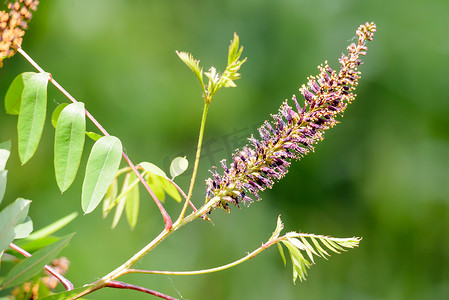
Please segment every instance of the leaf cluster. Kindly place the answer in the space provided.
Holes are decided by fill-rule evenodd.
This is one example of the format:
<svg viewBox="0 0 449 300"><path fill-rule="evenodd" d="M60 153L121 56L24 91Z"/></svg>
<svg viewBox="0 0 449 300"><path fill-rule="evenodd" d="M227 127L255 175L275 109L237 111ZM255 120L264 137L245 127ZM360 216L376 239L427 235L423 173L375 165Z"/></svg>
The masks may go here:
<svg viewBox="0 0 449 300"><path fill-rule="evenodd" d="M180 51L176 51L176 53L183 62L192 70L199 82L203 91L204 100L209 104L212 100L213 96L223 87L236 87L234 81L240 78L241 76L238 72L243 63L246 62L247 58L240 60L243 49L244 48L239 46L239 36L234 32L234 39L231 41L228 52L228 58L227 65L224 72L221 75L213 65L208 71L204 73L208 80L207 86L204 82L203 69L199 66L200 61L195 59L190 53Z"/></svg>
<svg viewBox="0 0 449 300"><path fill-rule="evenodd" d="M361 239L356 237L350 238L336 238L327 236L312 234L292 232L288 232L284 236L280 237L279 236L284 227L284 226L279 216L276 228L269 240L269 241L276 242L281 256L286 266L286 260L282 244L288 249L293 267L293 282L295 283L299 276L300 281L305 280L307 275L307 269L313 264L315 264L314 256L321 257L327 259L327 256L330 256L329 251L339 254L347 248L353 248L358 246ZM305 252L306 256L303 253Z"/></svg>

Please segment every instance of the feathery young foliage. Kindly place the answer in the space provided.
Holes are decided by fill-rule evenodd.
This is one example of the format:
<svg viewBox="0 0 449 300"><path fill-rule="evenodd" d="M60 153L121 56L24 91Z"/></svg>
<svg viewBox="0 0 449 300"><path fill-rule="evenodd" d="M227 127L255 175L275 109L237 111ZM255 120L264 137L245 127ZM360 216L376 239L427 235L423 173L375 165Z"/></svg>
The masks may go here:
<svg viewBox="0 0 449 300"><path fill-rule="evenodd" d="M289 252L293 268L293 282L295 283L298 276L301 281L306 279L307 274L307 270L311 265L315 263L314 256L325 258L330 255L325 249L329 250L338 254L342 251L347 251L343 248L353 248L358 246L361 239L357 237L349 238L336 238L327 236L303 233L291 232L286 233L284 236L278 237L284 226L279 216L278 216L277 226L269 241L276 242L285 266L286 262L284 252L280 243L286 246ZM307 255L309 259L305 258L301 251L304 251Z"/></svg>
<svg viewBox="0 0 449 300"><path fill-rule="evenodd" d="M240 68L247 59L239 60L243 50L243 47L239 47L239 36L234 32L234 38L231 42L228 53L228 62L225 71L220 76L215 67L211 67L208 72L204 73L208 79L208 83L206 87L203 79L203 70L199 65L199 60L194 59L190 53L176 51L177 54L182 61L193 71L199 82L203 90L204 95L203 95L205 102L211 102L214 95L223 87L236 87L234 81L240 78L241 76L238 72Z"/></svg>

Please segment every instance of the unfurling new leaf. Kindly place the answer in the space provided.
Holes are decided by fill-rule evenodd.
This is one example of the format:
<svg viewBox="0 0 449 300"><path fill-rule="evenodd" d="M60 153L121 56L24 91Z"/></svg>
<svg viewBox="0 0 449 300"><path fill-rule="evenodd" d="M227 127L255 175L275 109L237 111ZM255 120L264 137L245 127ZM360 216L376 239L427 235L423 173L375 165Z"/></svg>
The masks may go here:
<svg viewBox="0 0 449 300"><path fill-rule="evenodd" d="M199 66L199 60L195 60L192 55L186 52L176 52L183 62L194 72L200 83L204 94L204 99L206 103L210 103L214 95L223 87L236 87L234 80L240 79L240 75L238 72L241 66L247 59L239 60L244 47L239 47L239 36L234 32L234 38L229 46L228 61L225 71L220 76L215 67L210 67L209 71L204 73L208 79L207 88L203 81L203 70Z"/></svg>
<svg viewBox="0 0 449 300"><path fill-rule="evenodd" d="M340 253L340 251L346 251L346 248L352 248L357 247L361 239L356 237L350 238L335 238L327 236L311 234L291 232L286 233L284 236L278 237L284 226L279 216L275 230L269 240L269 241L276 242L285 266L285 255L281 243L285 245L289 251L289 252L293 267L293 282L295 283L297 278L299 277L301 281L306 279L307 274L307 270L314 263L314 256L326 258L326 257L331 255L322 248L326 248L336 253ZM301 251L305 251L309 259L305 258Z"/></svg>
<svg viewBox="0 0 449 300"><path fill-rule="evenodd" d="M201 67L199 65L200 60L195 60L191 54L186 52L180 51L176 51L176 53L181 60L191 69L197 78L201 86L204 88L203 77L203 71Z"/></svg>

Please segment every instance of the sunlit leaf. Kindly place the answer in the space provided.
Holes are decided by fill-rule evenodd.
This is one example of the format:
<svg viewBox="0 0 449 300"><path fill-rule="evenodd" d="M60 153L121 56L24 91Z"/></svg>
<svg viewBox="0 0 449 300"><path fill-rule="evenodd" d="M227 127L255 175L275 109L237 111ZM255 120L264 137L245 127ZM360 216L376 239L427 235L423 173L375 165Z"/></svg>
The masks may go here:
<svg viewBox="0 0 449 300"><path fill-rule="evenodd" d="M84 103L78 102L69 105L63 109L58 120L55 134L54 161L56 180L60 191L63 192L72 184L76 176L80 163L84 145L85 137L85 131L86 125Z"/></svg>
<svg viewBox="0 0 449 300"><path fill-rule="evenodd" d="M5 168L6 163L10 155L11 145L11 141L7 141L0 144L0 170L4 170Z"/></svg>
<svg viewBox="0 0 449 300"><path fill-rule="evenodd" d="M97 133L93 132L86 132L85 134L94 141L95 141L99 140L102 136L103 138L103 136Z"/></svg>
<svg viewBox="0 0 449 300"><path fill-rule="evenodd" d="M157 166L151 163L147 162L143 162L139 164L145 171L149 172L162 177L167 177L167 176L164 171Z"/></svg>
<svg viewBox="0 0 449 300"><path fill-rule="evenodd" d="M163 187L162 177L159 176L152 173L149 173L147 176L147 182L149 186L157 198L162 202L166 201L165 200L165 191Z"/></svg>
<svg viewBox="0 0 449 300"><path fill-rule="evenodd" d="M139 190L139 186L137 183L127 195L126 197L125 208L127 220L129 225L131 229L135 229L134 228L137 222L139 210L140 197ZM136 175L133 173L131 173L129 181L132 183L133 182L137 179L138 179Z"/></svg>
<svg viewBox="0 0 449 300"><path fill-rule="evenodd" d="M106 218L110 210L113 206L111 207L115 201L117 197L118 189L118 182L116 177L115 176L109 187L108 188L103 201L103 218Z"/></svg>
<svg viewBox="0 0 449 300"><path fill-rule="evenodd" d="M283 230L284 226L279 214L277 221L277 225L275 230L269 240L272 240L278 238L280 233Z"/></svg>
<svg viewBox="0 0 449 300"><path fill-rule="evenodd" d="M115 207L115 210L113 219L111 227L111 229L114 229L118 223L123 213L125 207L126 201L126 197L122 197L118 202Z"/></svg>
<svg viewBox="0 0 449 300"><path fill-rule="evenodd" d="M282 247L281 243L276 243L282 259L284 264L285 267L286 265L286 260L283 248Z"/></svg>
<svg viewBox="0 0 449 300"><path fill-rule="evenodd" d="M8 171L7 170L4 170L0 171L0 204L2 201L5 193L7 181L7 175Z"/></svg>
<svg viewBox="0 0 449 300"><path fill-rule="evenodd" d="M177 157L171 162L170 169L170 174L172 177L172 179L180 175L186 171L188 167L188 160L184 157Z"/></svg>
<svg viewBox="0 0 449 300"><path fill-rule="evenodd" d="M15 239L22 239L28 237L33 230L33 223L30 217L28 215L23 222L19 224L14 227L15 235Z"/></svg>
<svg viewBox="0 0 449 300"><path fill-rule="evenodd" d="M119 167L122 151L122 146L121 142L118 138L111 136L106 136L101 138L94 144L87 163L85 176L82 191L82 208L85 214L92 212L101 201L114 177Z"/></svg>
<svg viewBox="0 0 449 300"><path fill-rule="evenodd" d="M45 237L35 240L28 240L28 238L23 239L19 240L15 240L14 242L16 245L29 252L33 252L57 241L60 238L53 236L47 236L49 237Z"/></svg>
<svg viewBox="0 0 449 300"><path fill-rule="evenodd" d="M30 241L35 240L37 240L48 236L52 234L61 229L71 222L78 216L78 212L73 212L73 213L61 218L47 226L43 228L32 233L26 240Z"/></svg>
<svg viewBox="0 0 449 300"><path fill-rule="evenodd" d="M116 209L114 215L114 217L112 223L111 228L114 229L118 223L124 210L128 194L129 186L131 182L131 175L134 173L127 173L123 182L122 188L118 198L121 198L114 200L116 201L118 200L118 203L116 205Z"/></svg>
<svg viewBox="0 0 449 300"><path fill-rule="evenodd" d="M199 82L202 87L204 86L203 81L203 71L201 67L199 65L199 60L195 60L191 54L186 52L182 52L176 51L176 53L181 60L191 69L197 78Z"/></svg>
<svg viewBox="0 0 449 300"><path fill-rule="evenodd" d="M26 217L28 213L30 202L32 201L19 198L9 205L0 212L0 252L7 248L10 243L14 240L15 236L15 232L14 227L22 222Z"/></svg>
<svg viewBox="0 0 449 300"><path fill-rule="evenodd" d="M25 84L23 91L20 111L18 121L18 141L19 157L22 164L24 164L34 155L40 140L45 122L47 101L47 86L50 75L47 73L39 73L32 76Z"/></svg>
<svg viewBox="0 0 449 300"><path fill-rule="evenodd" d="M2 284L2 289L9 287L17 285L22 283L41 271L44 266L49 263L58 256L58 255L69 242L74 234L70 234L60 239L54 243L47 246L35 252L34 252L32 256L25 259L21 262L14 266L11 270L6 276Z"/></svg>
<svg viewBox="0 0 449 300"><path fill-rule="evenodd" d="M160 180L162 184L162 186L166 193L172 197L175 201L180 202L182 201L181 195L179 193L177 189L169 180L165 178L159 177Z"/></svg>
<svg viewBox="0 0 449 300"><path fill-rule="evenodd" d="M51 122L54 128L58 127L57 126L57 123L60 115L62 111L65 107L69 105L69 103L61 103L55 108L52 114Z"/></svg>
<svg viewBox="0 0 449 300"><path fill-rule="evenodd" d="M8 114L14 115L18 115L20 111L22 94L25 84L32 76L36 74L35 72L24 72L26 73L19 74L13 81L7 91L5 97L5 109Z"/></svg>

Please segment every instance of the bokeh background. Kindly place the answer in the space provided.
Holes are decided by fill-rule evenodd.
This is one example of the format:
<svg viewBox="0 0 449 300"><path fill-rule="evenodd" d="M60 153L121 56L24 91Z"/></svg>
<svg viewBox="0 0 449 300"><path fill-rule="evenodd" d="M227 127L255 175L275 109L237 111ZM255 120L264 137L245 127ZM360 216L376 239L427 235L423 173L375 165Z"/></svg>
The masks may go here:
<svg viewBox="0 0 449 300"><path fill-rule="evenodd" d="M270 249L249 262L219 273L187 277L147 275L130 276L121 279L185 299L449 299L449 76L448 1L277 0L219 1L66 0L62 1L42 1L27 31L23 47L47 71L88 108L110 133L119 136L133 162L150 161L166 169L175 156L184 155L193 162L202 106L201 92L194 76L176 56L175 50L190 51L206 70L212 64L222 71L226 63L227 47L235 31L239 34L247 58L237 88L219 91L210 109L200 170L193 200L199 206L204 200L204 179L208 177L208 169L246 143L245 139L288 98L306 81L307 76L318 72L315 67L327 59L331 66L337 67L339 57L354 36L357 26L367 21L376 21L378 30L361 67L362 75L355 102L349 106L341 124L328 131L314 153L293 164L286 178L262 194L263 200L229 214L215 210L212 216L215 226L199 221L190 224L169 238L138 264L138 268L169 270L191 270L221 265L242 257L268 239L280 213L287 229L342 237L363 236L359 249L320 260L310 269L308 281L293 285L290 261L285 268L276 248ZM9 172L5 204L19 196L33 200L30 213L37 229L76 210L81 216L59 233L78 233L63 253L72 262L67 276L77 287L99 278L123 262L160 232L162 220L152 200L141 190L142 203L137 227L131 232L124 220L111 232L111 216L103 221L100 210L82 217L80 201L83 166L72 188L62 195L57 188L52 167L54 131L48 121L36 156L26 166L20 166L17 154L16 117L6 115L2 104L0 115L0 140L13 140L13 154L7 165ZM0 71L0 98L4 97L7 87L17 74L34 69L19 55L15 55ZM86 299L149 299L153 296L121 290L100 290ZM49 89L49 114L60 102L68 102L52 85ZM168 198L165 205L174 218L181 206ZM187 190L188 174L179 178L178 183ZM92 142L88 141L83 161L84 165Z"/></svg>

